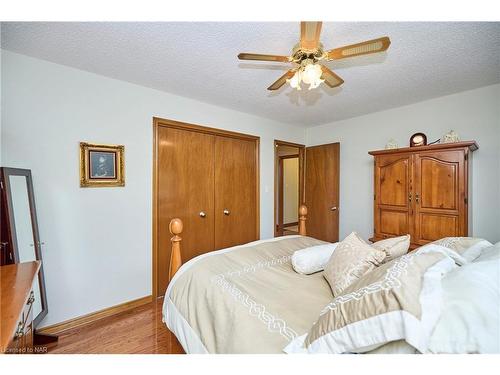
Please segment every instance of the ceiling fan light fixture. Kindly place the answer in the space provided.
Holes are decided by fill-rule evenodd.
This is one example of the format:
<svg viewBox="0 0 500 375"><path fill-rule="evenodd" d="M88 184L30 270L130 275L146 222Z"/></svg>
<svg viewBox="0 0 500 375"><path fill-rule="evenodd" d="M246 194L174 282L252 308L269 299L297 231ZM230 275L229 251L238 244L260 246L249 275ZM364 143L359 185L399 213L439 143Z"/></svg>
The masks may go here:
<svg viewBox="0 0 500 375"><path fill-rule="evenodd" d="M309 90L316 88L324 81L321 77L322 75L322 70L320 65L310 63L296 70L295 74L291 78L286 80L290 85L293 89L301 90L301 84L302 82L309 85Z"/></svg>
<svg viewBox="0 0 500 375"><path fill-rule="evenodd" d="M320 84L324 82L324 80L322 79L318 79L314 81L310 84L309 89L310 90L314 89L318 87L319 87Z"/></svg>
<svg viewBox="0 0 500 375"><path fill-rule="evenodd" d="M320 65L311 63L311 64L306 65L303 69L302 77L302 81L306 84L309 84L309 90L316 88L321 84L324 80L321 79L322 74L322 70Z"/></svg>
<svg viewBox="0 0 500 375"><path fill-rule="evenodd" d="M310 84L320 79L322 73L321 68L319 65L313 64L308 64L303 68L302 81L307 84Z"/></svg>
<svg viewBox="0 0 500 375"><path fill-rule="evenodd" d="M295 73L292 78L288 79L287 80L291 87L298 90L301 90L301 85L300 87L301 79L301 71L299 68Z"/></svg>

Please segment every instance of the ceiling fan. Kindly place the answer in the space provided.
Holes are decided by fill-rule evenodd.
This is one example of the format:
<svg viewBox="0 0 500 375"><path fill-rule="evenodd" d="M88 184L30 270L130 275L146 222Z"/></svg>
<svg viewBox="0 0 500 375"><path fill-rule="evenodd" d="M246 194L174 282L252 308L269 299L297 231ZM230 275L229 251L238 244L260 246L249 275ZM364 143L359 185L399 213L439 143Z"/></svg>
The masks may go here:
<svg viewBox="0 0 500 375"><path fill-rule="evenodd" d="M309 85L309 90L316 88L323 82L332 88L342 85L344 80L326 66L318 63L323 60L329 61L362 55L381 52L387 50L390 44L390 39L386 36L380 38L341 47L325 51L319 40L322 26L322 22L301 22L301 33L300 42L294 46L291 56L269 55L265 54L241 53L237 56L241 60L251 60L281 62L290 62L294 64L293 68L289 70L270 86L269 85L268 90L277 90L287 82L294 88L301 91L301 82Z"/></svg>

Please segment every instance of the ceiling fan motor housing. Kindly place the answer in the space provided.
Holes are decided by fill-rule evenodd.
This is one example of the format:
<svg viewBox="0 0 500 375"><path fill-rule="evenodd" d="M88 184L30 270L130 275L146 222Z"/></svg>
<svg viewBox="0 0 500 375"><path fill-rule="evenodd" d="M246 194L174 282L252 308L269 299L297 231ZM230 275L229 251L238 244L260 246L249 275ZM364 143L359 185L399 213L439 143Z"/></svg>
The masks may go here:
<svg viewBox="0 0 500 375"><path fill-rule="evenodd" d="M296 44L292 50L291 61L300 65L306 65L310 63L315 63L321 60L325 57L325 53L323 49L323 44L319 43L317 48L313 50L309 50L301 48L300 44Z"/></svg>

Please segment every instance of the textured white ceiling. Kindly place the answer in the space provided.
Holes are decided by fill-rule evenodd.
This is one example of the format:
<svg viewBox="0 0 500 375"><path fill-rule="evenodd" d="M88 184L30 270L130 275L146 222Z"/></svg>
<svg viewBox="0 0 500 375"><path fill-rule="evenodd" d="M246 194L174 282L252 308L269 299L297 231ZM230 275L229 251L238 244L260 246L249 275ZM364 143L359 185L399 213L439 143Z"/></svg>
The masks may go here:
<svg viewBox="0 0 500 375"><path fill-rule="evenodd" d="M331 89L323 86L317 90L296 92L287 85L275 93L265 89L288 69L288 64L239 61L236 56L240 52L270 53L288 55L300 36L298 22L282 23L174 23L105 23L1 23L2 48L24 54L221 106L297 125L312 126L421 101L427 99L500 82L500 23L324 23L321 40L327 49L388 35L392 42L388 52L326 63L346 81L340 88Z"/></svg>

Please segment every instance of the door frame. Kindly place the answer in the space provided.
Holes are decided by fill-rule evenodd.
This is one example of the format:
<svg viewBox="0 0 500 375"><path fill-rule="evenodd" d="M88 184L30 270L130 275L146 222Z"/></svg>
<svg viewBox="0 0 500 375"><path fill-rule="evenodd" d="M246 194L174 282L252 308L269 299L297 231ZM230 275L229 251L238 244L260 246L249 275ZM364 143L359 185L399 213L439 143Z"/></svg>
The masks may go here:
<svg viewBox="0 0 500 375"><path fill-rule="evenodd" d="M256 166L256 231L258 239L260 239L260 137L231 131L214 128L167 119L157 117L153 117L153 142L152 185L152 285L152 294L153 298L157 298L159 294L158 291L158 253L159 249L158 242L158 202L159 204L158 195L159 191L158 180L158 141L159 143L158 131L160 127L164 127L227 137L241 139L254 142L256 150L256 158L255 162Z"/></svg>
<svg viewBox="0 0 500 375"><path fill-rule="evenodd" d="M282 176L280 176L280 167L281 159L277 152L278 146L289 146L298 148L299 170L299 206L304 203L305 183L305 149L306 149L305 145L275 139L274 142L274 199L273 222L273 229L274 237L280 236L277 226L277 221L276 219L279 214L278 209L279 211L280 204L282 208L282 202L279 202L279 190L282 185Z"/></svg>

